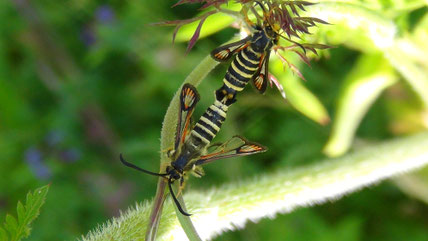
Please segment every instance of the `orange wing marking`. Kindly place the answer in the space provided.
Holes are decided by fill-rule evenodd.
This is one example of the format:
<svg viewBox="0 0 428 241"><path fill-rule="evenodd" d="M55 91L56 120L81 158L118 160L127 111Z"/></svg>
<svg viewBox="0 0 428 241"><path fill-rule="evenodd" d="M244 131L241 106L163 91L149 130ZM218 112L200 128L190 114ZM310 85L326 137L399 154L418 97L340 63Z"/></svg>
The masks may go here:
<svg viewBox="0 0 428 241"><path fill-rule="evenodd" d="M224 49L226 50L223 50L215 54L215 57L219 59L226 59L229 55L230 54L230 50L228 49Z"/></svg>
<svg viewBox="0 0 428 241"><path fill-rule="evenodd" d="M263 62L265 54L263 53L260 58L259 67L260 68L262 68L263 63L264 61Z"/></svg>
<svg viewBox="0 0 428 241"><path fill-rule="evenodd" d="M190 89L186 89L186 93L185 91L183 98L184 96L184 105L185 109L187 109L191 106L192 106L195 100L195 96L196 96L192 89L188 88Z"/></svg>
<svg viewBox="0 0 428 241"><path fill-rule="evenodd" d="M224 149L218 152L212 153L207 155L201 156L201 159L207 159L214 156L219 155L224 153Z"/></svg>
<svg viewBox="0 0 428 241"><path fill-rule="evenodd" d="M247 153L256 152L264 150L261 146L256 145L252 144L246 145L242 146L239 150L240 153Z"/></svg>
<svg viewBox="0 0 428 241"><path fill-rule="evenodd" d="M182 143L184 143L185 139L185 138L187 135L189 125L190 121L190 120L192 113L189 113L189 116L188 114L185 122L185 125L183 131L181 142Z"/></svg>
<svg viewBox="0 0 428 241"><path fill-rule="evenodd" d="M251 44L249 43L244 44L242 47L238 48L240 49L235 50L235 52L239 52L246 48Z"/></svg>
<svg viewBox="0 0 428 241"><path fill-rule="evenodd" d="M262 88L262 84L264 80L264 76L265 75L262 74L258 75L255 79L255 83L254 81L256 88L260 90Z"/></svg>

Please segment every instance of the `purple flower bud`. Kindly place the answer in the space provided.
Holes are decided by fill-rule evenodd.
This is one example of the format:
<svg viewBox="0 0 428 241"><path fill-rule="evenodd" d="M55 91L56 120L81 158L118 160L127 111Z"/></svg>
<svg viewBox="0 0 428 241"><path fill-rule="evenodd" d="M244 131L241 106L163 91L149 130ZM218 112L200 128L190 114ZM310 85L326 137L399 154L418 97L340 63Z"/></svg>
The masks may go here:
<svg viewBox="0 0 428 241"><path fill-rule="evenodd" d="M71 163L76 161L80 159L81 157L81 153L78 149L74 148L70 148L72 149L68 149L61 152L60 155L61 159L65 162Z"/></svg>
<svg viewBox="0 0 428 241"><path fill-rule="evenodd" d="M25 159L28 164L30 168L37 178L44 180L50 179L52 175L50 169L44 164L41 151L38 149L34 147L30 147L25 153Z"/></svg>
<svg viewBox="0 0 428 241"><path fill-rule="evenodd" d="M115 14L113 10L110 6L106 5L102 5L96 9L95 16L96 20L101 23L105 24L114 22L115 18Z"/></svg>
<svg viewBox="0 0 428 241"><path fill-rule="evenodd" d="M94 31L88 26L84 26L86 27L83 27L80 33L80 38L83 43L87 46L89 46L93 45L96 41L96 39Z"/></svg>
<svg viewBox="0 0 428 241"><path fill-rule="evenodd" d="M40 151L36 148L34 147L30 147L25 153L25 158L27 162L27 163L31 165L40 163L42 159L42 155Z"/></svg>
<svg viewBox="0 0 428 241"><path fill-rule="evenodd" d="M53 130L54 131L50 131L46 136L46 141L49 146L52 147L59 144L63 141L64 137L63 133L61 131L57 131Z"/></svg>

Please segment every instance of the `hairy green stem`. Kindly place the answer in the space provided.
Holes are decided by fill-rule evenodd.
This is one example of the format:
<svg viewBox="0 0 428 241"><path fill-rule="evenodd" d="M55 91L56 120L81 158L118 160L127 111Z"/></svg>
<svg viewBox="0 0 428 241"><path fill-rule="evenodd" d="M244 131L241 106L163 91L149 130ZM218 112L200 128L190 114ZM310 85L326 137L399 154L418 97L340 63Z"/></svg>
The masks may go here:
<svg viewBox="0 0 428 241"><path fill-rule="evenodd" d="M179 108L179 98L181 86L172 99L165 115L161 132L161 158L160 173L164 173L167 165L170 161L167 157L164 152L169 149L174 145L175 135L177 123L177 119ZM158 187L156 193L156 197L155 204L161 204L161 206L153 205L149 224L148 222L146 237L147 240L155 240L158 229L159 221L160 221L159 216L162 212L163 198L165 198L165 187L164 180L161 176L158 181ZM185 80L182 85L185 83L190 83L196 87L219 62L215 61L208 55L190 74ZM200 240L198 235L195 230L189 217L180 217L180 222L191 240L199 241ZM180 197L181 203L183 203L182 197ZM176 215L181 215L179 211Z"/></svg>
<svg viewBox="0 0 428 241"><path fill-rule="evenodd" d="M161 158L161 163L166 163L170 161L163 152L173 147L174 143L178 112L179 110L179 95L181 90L181 86L174 96L169 106L165 115L161 132L161 151L162 149ZM208 74L213 68L220 63L214 60L209 55L202 60L202 61L190 74L185 80L182 85L185 83L189 83L197 87L200 83ZM161 172L165 170L162 168Z"/></svg>
<svg viewBox="0 0 428 241"><path fill-rule="evenodd" d="M209 190L188 192L184 196L189 212L194 214L191 218L203 240L221 233L225 230L243 227L247 220L255 221L261 218L274 216L279 213L287 213L298 207L322 203L331 200L335 200L346 194L393 176L420 168L428 163L428 131L417 135L401 138L362 148L356 152L334 159L326 159L302 168L280 170L276 173L265 174L254 178L237 183L226 184ZM149 203L145 202L127 211L118 218L113 219L87 235L81 240L143 240L150 209ZM158 240L186 240L186 237L175 215L172 202L166 202L158 233Z"/></svg>
<svg viewBox="0 0 428 241"><path fill-rule="evenodd" d="M200 238L198 233L194 226L190 217L185 216L181 214L176 206L175 207L175 211L177 215L177 217L183 229L186 234L188 239L191 241L201 241L201 238ZM184 199L183 198L183 194L178 197L179 202L181 203L181 207L187 212L187 210ZM176 183L176 190L178 190L178 183Z"/></svg>
<svg viewBox="0 0 428 241"><path fill-rule="evenodd" d="M153 202L152 206L152 210L150 214L149 221L147 226L147 230L145 238L146 241L152 241L156 240L156 237L162 212L164 203L168 193L166 191L166 183L164 179L159 177L158 181L156 195Z"/></svg>

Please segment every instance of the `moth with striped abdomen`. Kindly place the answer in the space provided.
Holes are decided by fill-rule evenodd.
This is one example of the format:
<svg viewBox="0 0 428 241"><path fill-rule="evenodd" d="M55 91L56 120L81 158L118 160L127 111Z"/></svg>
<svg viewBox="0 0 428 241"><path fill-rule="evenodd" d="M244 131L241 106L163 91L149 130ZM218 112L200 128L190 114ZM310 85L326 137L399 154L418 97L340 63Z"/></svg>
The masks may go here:
<svg viewBox="0 0 428 241"><path fill-rule="evenodd" d="M230 99L234 99L237 92L241 91L251 79L254 86L260 93L264 93L268 82L274 83L285 99L285 93L282 86L273 76L269 74L269 60L272 49L277 53L280 59L302 78L300 72L281 55L276 50L289 50L297 53L304 62L309 64L309 60L306 56L306 49L317 55L316 49L324 49L330 47L322 44L300 44L290 38L293 36L299 38L299 33L309 33L308 28L313 26L317 23L327 24L328 23L317 18L307 17L300 17L296 10L296 6L303 10L305 6L312 5L313 3L302 1L288 1L267 3L269 11L266 11L265 6L262 2L256 1L254 3L262 8L263 16L259 16L253 6L250 7L255 14L257 19L257 24L252 23L246 18L248 23L251 27L252 33L244 39L216 48L211 52L211 56L217 61L224 62L233 59L227 71L223 81L222 91L229 96ZM281 37L292 45L285 47L278 45ZM292 9L293 16L287 8L287 6ZM284 33L289 37L283 36Z"/></svg>
<svg viewBox="0 0 428 241"><path fill-rule="evenodd" d="M165 173L156 173L142 169L133 164L128 162L120 155L121 162L127 166L150 175L163 177L168 184L169 190L174 201L178 209L183 215L190 216L181 206L172 188L172 183L178 180L182 188L187 174L191 173L197 176L201 176L204 174L201 166L220 159L242 156L265 152L267 149L261 145L247 140L239 136L235 136L225 143L221 144L210 145L211 141L220 129L222 124L225 120L228 107L232 102L226 101L226 97L217 92L215 101L200 118L193 128L190 127L191 119L194 109L199 99L199 95L195 87L189 84L185 84L180 93L180 102L177 127L175 137L174 148L166 153L171 160L170 164L166 167Z"/></svg>

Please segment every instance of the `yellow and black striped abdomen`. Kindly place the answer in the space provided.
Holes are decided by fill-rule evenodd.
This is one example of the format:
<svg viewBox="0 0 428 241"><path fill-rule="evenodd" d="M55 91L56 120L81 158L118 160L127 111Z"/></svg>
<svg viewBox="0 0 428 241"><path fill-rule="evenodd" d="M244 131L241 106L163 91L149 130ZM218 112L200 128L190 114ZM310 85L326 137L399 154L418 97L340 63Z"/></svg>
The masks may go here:
<svg viewBox="0 0 428 241"><path fill-rule="evenodd" d="M261 59L262 53L253 50L251 45L238 53L230 65L223 81L225 85L227 93L233 93L238 91L242 91L246 84L250 81L257 70L259 66Z"/></svg>
<svg viewBox="0 0 428 241"><path fill-rule="evenodd" d="M216 135L220 129L222 124L226 118L226 113L228 108L229 107L217 100L206 110L206 111L199 120L191 132L192 139L196 139L202 145L208 145ZM201 145L200 148L204 148Z"/></svg>

